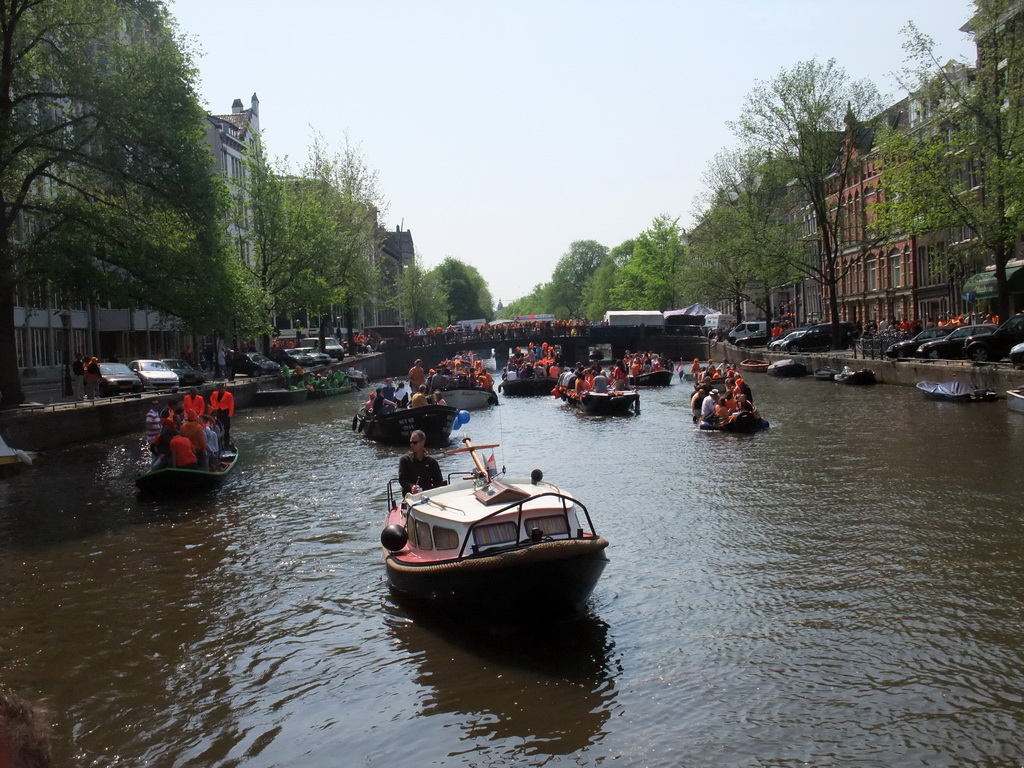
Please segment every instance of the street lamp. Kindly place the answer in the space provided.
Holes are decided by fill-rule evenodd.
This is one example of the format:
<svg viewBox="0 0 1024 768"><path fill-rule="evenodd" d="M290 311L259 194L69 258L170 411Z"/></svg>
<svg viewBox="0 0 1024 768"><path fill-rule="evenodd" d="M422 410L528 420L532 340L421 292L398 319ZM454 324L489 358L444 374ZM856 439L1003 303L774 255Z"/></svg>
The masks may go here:
<svg viewBox="0 0 1024 768"><path fill-rule="evenodd" d="M62 396L71 398L74 394L71 375L71 334L70 330L71 312L68 308L60 310L59 314L63 329L64 350L63 361L63 385Z"/></svg>

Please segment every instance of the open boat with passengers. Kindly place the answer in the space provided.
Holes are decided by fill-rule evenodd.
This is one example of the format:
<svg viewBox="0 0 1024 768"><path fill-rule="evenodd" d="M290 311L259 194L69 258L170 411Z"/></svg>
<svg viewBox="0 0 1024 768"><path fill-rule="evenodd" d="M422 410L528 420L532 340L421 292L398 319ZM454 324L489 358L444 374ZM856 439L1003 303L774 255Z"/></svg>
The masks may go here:
<svg viewBox="0 0 1024 768"><path fill-rule="evenodd" d="M447 446L460 410L448 405L428 405L422 406L396 409L390 412L374 414L365 408L361 409L353 418L352 429L379 443L401 445L407 444L412 433L417 430L424 431L426 438L426 444L430 446Z"/></svg>
<svg viewBox="0 0 1024 768"><path fill-rule="evenodd" d="M544 480L542 471L535 469L529 478L497 476L476 453L498 445L473 446L467 437L464 447L445 454L469 453L475 469L462 481L396 498L394 479L388 483L388 512L381 537L389 586L397 596L424 604L439 611L480 619L525 620L573 615L581 610L607 565L607 540L598 536L587 508L569 492Z"/></svg>
<svg viewBox="0 0 1024 768"><path fill-rule="evenodd" d="M150 470L140 475L136 480L136 485L143 494L164 495L178 495L212 490L220 485L229 477L239 458L236 450L222 452L217 471L209 471L191 468L164 467Z"/></svg>

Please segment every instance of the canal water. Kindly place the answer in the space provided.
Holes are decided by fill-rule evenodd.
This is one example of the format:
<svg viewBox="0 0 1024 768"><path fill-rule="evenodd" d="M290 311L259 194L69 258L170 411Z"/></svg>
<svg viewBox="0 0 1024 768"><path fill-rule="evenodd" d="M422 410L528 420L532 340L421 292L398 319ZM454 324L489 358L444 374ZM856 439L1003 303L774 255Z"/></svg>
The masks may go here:
<svg viewBox="0 0 1024 768"><path fill-rule="evenodd" d="M457 436L494 444L496 463L519 475L536 468L583 499L609 546L610 564L582 618L539 628L461 627L406 613L387 592L378 539L389 479L396 475L399 450L370 444L350 429L357 395L238 414L234 427L241 463L225 487L209 497L171 502L139 499L132 484L143 456L141 436L94 443L47 455L27 472L0 484L0 681L28 698L47 698L54 713L57 765L66 766L537 766L1017 766L1024 761L1024 541L1020 464L1024 454L1024 419L1001 402L960 405L925 401L914 388L860 387L750 375L754 396L772 429L752 436L697 432L691 425L684 386L643 391L640 416L597 420L578 415L551 398L512 400L473 417ZM464 455L440 459L445 473L468 467Z"/></svg>

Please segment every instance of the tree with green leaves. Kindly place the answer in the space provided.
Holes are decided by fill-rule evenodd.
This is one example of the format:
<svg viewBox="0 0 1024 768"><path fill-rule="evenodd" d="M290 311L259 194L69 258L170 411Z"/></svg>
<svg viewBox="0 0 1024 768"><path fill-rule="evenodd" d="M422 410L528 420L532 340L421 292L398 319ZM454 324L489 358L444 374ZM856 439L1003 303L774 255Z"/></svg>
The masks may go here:
<svg viewBox="0 0 1024 768"><path fill-rule="evenodd" d="M422 269L417 262L414 262L405 267L401 276L400 297L402 314L409 325L414 328L432 327L442 321L439 309L441 302L439 298L439 289L435 276L429 274Z"/></svg>
<svg viewBox="0 0 1024 768"><path fill-rule="evenodd" d="M979 0L969 26L979 51L975 68L938 59L934 41L910 24L906 31L909 68L904 85L910 90L910 125L885 131L880 141L886 198L877 210L890 226L915 236L946 229L971 233L946 252L943 266L954 273L987 261L994 263L998 294L995 308L999 317L1006 318L1010 309L1006 264L1015 256L1017 240L1024 229L1024 15L1017 0Z"/></svg>
<svg viewBox="0 0 1024 768"><path fill-rule="evenodd" d="M203 113L194 91L195 72L188 55L178 45L163 3L144 0L12 0L0 4L0 321L0 407L13 407L25 399L17 367L14 297L17 286L51 284L71 297L109 299L171 312L189 326L231 318L235 306L234 274L223 252L223 215L227 201L202 134Z"/></svg>
<svg viewBox="0 0 1024 768"><path fill-rule="evenodd" d="M306 232L306 241L312 245L309 256L303 259L302 282L306 306L317 314L321 314L335 304L342 304L350 337L354 332L354 309L364 302L374 299L383 266L373 260L384 237L378 225L378 218L384 206L377 173L368 164L360 149L349 142L346 135L342 151L332 154L319 136L314 140L303 174L308 183L304 186L308 195L306 206L317 213L312 219L314 226ZM398 282L398 275L392 275L393 282ZM322 337L325 324L320 323Z"/></svg>
<svg viewBox="0 0 1024 768"><path fill-rule="evenodd" d="M742 302L750 300L768 319L772 317L771 296L777 288L790 282L798 266L804 263L802 243L789 215L793 202L788 192L788 165L754 150L721 151L710 163L704 177L705 197L697 226L691 236L691 251L687 270L689 283L700 295L715 302L727 301L733 304L738 322L741 318Z"/></svg>
<svg viewBox="0 0 1024 768"><path fill-rule="evenodd" d="M453 257L447 257L436 267L430 271L440 288L440 296L445 323L452 323L465 319L491 318L493 313L491 297L486 283L477 269Z"/></svg>
<svg viewBox="0 0 1024 768"><path fill-rule="evenodd" d="M594 240L579 240L572 243L567 253L562 256L554 269L547 293L550 309L545 310L564 319L582 319L586 317L586 298L588 285L599 267L609 255L609 249Z"/></svg>
<svg viewBox="0 0 1024 768"><path fill-rule="evenodd" d="M508 319L524 315L553 313L548 295L550 283L536 284L532 291L525 296L512 300L505 304L501 313L501 317Z"/></svg>
<svg viewBox="0 0 1024 768"><path fill-rule="evenodd" d="M611 302L624 309L665 311L675 308L680 294L680 279L685 257L685 248L682 231L677 219L671 219L666 213L654 218L651 226L634 240L632 253L624 265L616 271L616 282L610 294Z"/></svg>
<svg viewBox="0 0 1024 768"><path fill-rule="evenodd" d="M827 296L836 346L840 343L838 292L839 284L851 261L842 259L847 246L845 233L852 223L847 205L837 204L840 195L849 185L863 160L861 139L870 133L881 118L884 104L874 85L867 80L853 81L833 59L822 63L813 59L781 71L769 82L758 82L748 95L740 118L733 127L748 147L783 164L799 195L797 205L808 210L816 228L817 257L797 262L798 268L821 285Z"/></svg>

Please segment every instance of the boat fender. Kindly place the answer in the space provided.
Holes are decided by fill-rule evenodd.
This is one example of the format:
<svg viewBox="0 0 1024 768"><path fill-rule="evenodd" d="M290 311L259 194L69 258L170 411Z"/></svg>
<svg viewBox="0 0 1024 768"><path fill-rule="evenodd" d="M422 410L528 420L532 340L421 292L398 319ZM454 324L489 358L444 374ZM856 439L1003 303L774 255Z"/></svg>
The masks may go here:
<svg viewBox="0 0 1024 768"><path fill-rule="evenodd" d="M357 430L358 419L358 415L357 415L353 417L352 426L352 430L355 431Z"/></svg>
<svg viewBox="0 0 1024 768"><path fill-rule="evenodd" d="M542 470L538 469L534 469L531 473L531 482L535 485L539 484L543 479L543 474Z"/></svg>
<svg viewBox="0 0 1024 768"><path fill-rule="evenodd" d="M390 524L382 532L380 537L381 543L386 549L392 552L398 551L404 548L408 541L408 535L405 527L397 524Z"/></svg>

